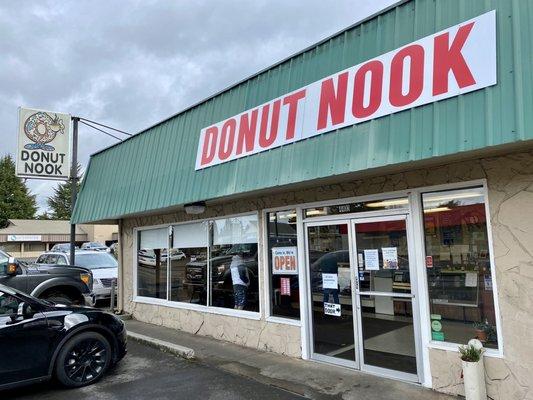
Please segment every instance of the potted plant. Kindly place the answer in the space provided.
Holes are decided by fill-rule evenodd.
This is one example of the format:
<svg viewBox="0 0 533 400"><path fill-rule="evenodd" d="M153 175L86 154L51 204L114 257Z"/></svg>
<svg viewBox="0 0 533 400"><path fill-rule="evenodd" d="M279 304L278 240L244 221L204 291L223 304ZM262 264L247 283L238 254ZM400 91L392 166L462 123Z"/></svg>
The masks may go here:
<svg viewBox="0 0 533 400"><path fill-rule="evenodd" d="M477 322L473 324L473 326L476 335L476 339L480 340L483 344L484 343L496 340L496 331L494 327L486 319L485 322Z"/></svg>
<svg viewBox="0 0 533 400"><path fill-rule="evenodd" d="M487 320L484 322L475 322L473 325L474 331L475 329L476 338L483 343L487 342L488 337L487 335L489 327L491 327Z"/></svg>
<svg viewBox="0 0 533 400"><path fill-rule="evenodd" d="M464 380L465 396L467 400L486 400L486 391L483 358L484 349L482 343L476 339L471 339L467 345L463 346L459 346L460 356L462 362L463 376Z"/></svg>

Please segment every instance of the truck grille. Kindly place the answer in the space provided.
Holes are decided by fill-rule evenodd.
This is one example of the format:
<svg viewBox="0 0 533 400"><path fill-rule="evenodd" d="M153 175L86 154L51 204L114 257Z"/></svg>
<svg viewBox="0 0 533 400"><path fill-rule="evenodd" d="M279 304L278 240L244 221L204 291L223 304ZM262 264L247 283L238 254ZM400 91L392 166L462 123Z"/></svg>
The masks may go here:
<svg viewBox="0 0 533 400"><path fill-rule="evenodd" d="M100 279L101 282L104 287L111 287L112 283L114 279L112 278L104 278Z"/></svg>

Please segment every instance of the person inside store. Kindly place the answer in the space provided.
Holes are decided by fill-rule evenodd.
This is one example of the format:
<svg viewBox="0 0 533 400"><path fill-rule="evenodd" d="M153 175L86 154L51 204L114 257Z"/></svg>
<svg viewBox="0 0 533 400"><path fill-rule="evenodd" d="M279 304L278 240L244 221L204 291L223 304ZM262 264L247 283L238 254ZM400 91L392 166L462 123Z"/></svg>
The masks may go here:
<svg viewBox="0 0 533 400"><path fill-rule="evenodd" d="M244 262L244 253L240 253L233 256L230 266L233 287L234 297L234 309L240 310L244 309L246 305L247 291L250 281L249 274Z"/></svg>

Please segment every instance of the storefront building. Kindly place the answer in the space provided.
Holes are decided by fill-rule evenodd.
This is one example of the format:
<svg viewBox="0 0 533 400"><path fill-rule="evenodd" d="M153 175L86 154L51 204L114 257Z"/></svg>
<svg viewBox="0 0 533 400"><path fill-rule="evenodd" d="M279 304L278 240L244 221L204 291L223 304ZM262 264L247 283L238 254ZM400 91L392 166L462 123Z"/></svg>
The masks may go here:
<svg viewBox="0 0 533 400"><path fill-rule="evenodd" d="M486 346L487 390L492 399L533 399L533 344L526 338L533 329L533 114L528 111L533 104L531 44L532 6L525 2L470 0L415 0L402 2L211 97L121 143L92 155L72 220L77 223L119 223L120 250L120 306L137 319L272 352L324 362L417 383L444 392L463 393L458 345L478 336ZM113 177L103 172L117 170Z"/></svg>

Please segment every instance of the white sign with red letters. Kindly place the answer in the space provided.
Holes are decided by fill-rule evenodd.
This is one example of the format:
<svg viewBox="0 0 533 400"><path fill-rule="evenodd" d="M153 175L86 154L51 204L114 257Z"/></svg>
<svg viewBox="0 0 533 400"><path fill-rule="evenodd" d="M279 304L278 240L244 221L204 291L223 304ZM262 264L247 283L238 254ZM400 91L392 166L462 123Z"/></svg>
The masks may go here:
<svg viewBox="0 0 533 400"><path fill-rule="evenodd" d="M496 14L494 10L482 15L327 77L247 111L202 129L197 152L196 170L205 168L302 140L320 134L425 104L460 95L496 84L497 80L496 41Z"/></svg>

